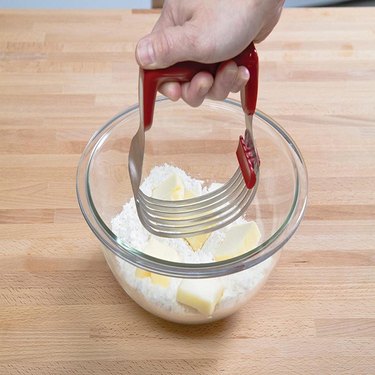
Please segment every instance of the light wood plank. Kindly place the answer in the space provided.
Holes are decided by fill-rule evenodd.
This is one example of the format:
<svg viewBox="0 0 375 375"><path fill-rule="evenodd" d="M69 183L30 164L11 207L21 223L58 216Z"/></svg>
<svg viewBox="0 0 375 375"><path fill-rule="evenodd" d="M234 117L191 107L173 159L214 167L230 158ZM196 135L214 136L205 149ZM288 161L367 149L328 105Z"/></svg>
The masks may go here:
<svg viewBox="0 0 375 375"><path fill-rule="evenodd" d="M281 124L298 143L308 167L310 188L308 208L302 225L283 251L279 264L260 293L241 310L230 318L205 326L186 326L171 324L151 315L132 302L117 283L106 264L99 243L84 221L78 206L75 191L75 174L79 157L92 133L118 112L137 102L137 65L134 59L134 48L139 38L151 30L160 11L90 11L0 10L0 374L7 374L171 374L347 374L366 375L375 373L375 28L375 8L286 9L275 31L258 48L260 59L259 107ZM225 164L226 154L219 141L214 150L216 159ZM191 147L191 166L199 166L201 155ZM174 144L162 138L163 145L173 150ZM187 155L175 152L176 161Z"/></svg>

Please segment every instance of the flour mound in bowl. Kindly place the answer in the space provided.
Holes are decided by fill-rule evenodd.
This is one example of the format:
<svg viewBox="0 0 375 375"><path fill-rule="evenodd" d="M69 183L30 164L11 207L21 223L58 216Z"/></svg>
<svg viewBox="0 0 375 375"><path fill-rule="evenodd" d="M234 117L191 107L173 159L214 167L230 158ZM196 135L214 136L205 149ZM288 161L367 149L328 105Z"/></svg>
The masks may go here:
<svg viewBox="0 0 375 375"><path fill-rule="evenodd" d="M252 268L230 275L209 279L196 279L191 282L185 281L190 279L182 279L154 274L136 267L116 256L111 264L116 277L125 290L137 301L141 300L141 305L150 311L170 320L185 322L187 318L194 322L203 317L217 319L228 315L236 310L257 292L268 277L276 262L275 256L270 257ZM225 259L225 255L232 256L234 247L241 252L246 252L257 246L260 240L261 234L255 222L249 222L241 217L226 227L206 235L195 236L194 238L164 238L151 235L142 225L137 214L134 198L132 198L124 205L120 214L113 218L111 223L113 232L123 243L147 254L159 258L181 263L209 263L217 261L220 253L220 260ZM203 181L192 178L184 171L174 166L166 164L153 168L140 187L145 194L157 198L156 193L166 196L188 198L201 195L217 188L221 185L216 183L204 188ZM228 246L228 253L224 247ZM237 234L244 232L243 236ZM229 241L229 245L224 245Z"/></svg>

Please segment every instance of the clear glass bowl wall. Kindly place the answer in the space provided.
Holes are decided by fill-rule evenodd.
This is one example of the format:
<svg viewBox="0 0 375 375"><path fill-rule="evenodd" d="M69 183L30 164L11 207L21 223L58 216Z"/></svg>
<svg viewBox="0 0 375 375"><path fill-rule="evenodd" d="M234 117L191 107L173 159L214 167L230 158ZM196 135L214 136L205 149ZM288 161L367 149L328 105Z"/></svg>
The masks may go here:
<svg viewBox="0 0 375 375"><path fill-rule="evenodd" d="M135 105L112 119L93 136L82 155L77 174L77 192L80 205L87 222L102 244L106 259L114 275L129 296L148 311L165 319L181 323L202 323L220 319L233 313L255 295L267 279L277 262L279 251L295 232L303 215L307 197L307 173L301 154L290 136L272 119L258 111L254 119L254 134L261 161L260 181L255 198L245 213L245 218L256 222L262 234L261 242L258 247L239 257L216 263L195 264L173 263L150 257L118 238L111 230L111 220L121 212L123 205L133 197L128 171L128 154L131 140L139 126L139 109ZM143 177L147 176L154 166L166 163L179 167L191 176L204 181L207 186L214 182L226 182L234 173L238 166L235 152L237 147L239 135L244 134L244 116L240 103L230 100L219 102L206 100L200 108L192 108L181 102L174 103L162 97L156 102L153 128L146 133L146 145L143 170ZM212 315L205 316L189 308L181 306L173 307L151 298L125 276L126 272L135 272L136 266L169 276L178 281L182 278L203 278L214 277L221 278L224 283L228 281L228 277L238 277L249 284L234 297L218 304Z"/></svg>

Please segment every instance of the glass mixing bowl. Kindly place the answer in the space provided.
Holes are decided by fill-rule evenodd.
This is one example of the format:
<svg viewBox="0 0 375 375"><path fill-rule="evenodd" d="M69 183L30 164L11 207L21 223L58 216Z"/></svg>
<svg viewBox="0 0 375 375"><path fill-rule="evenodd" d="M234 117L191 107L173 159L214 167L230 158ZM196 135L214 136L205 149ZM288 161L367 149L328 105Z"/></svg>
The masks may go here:
<svg viewBox="0 0 375 375"><path fill-rule="evenodd" d="M95 133L84 150L78 166L77 179L77 194L81 210L88 224L101 243L108 264L114 275L127 294L137 303L149 312L168 320L181 323L205 323L223 318L236 311L258 292L269 276L277 262L281 249L295 232L303 216L307 199L307 174L303 158L295 143L282 127L259 110L254 117L254 137L261 161L259 185L255 198L245 213L244 218L256 222L261 232L261 239L257 247L239 256L218 262L192 263L173 262L157 258L146 254L114 233L111 221L122 211L123 207L133 196L128 171L128 154L131 140L139 127L139 115L138 106L133 106L116 116ZM208 186L213 182L224 183L233 175L238 166L235 153L239 135L243 134L245 129L244 115L240 103L231 99L221 102L206 100L199 108L192 108L181 102L172 102L165 98L158 98L155 107L154 125L146 134L146 143L143 170L143 177L147 176L153 167L166 163L179 167L191 176L203 181ZM223 287L222 296L213 311L204 313L176 301L177 288L183 279L191 279L197 285L206 283L203 279L211 279L212 283L219 282ZM137 269L168 277L168 286L151 283L150 277L136 277Z"/></svg>

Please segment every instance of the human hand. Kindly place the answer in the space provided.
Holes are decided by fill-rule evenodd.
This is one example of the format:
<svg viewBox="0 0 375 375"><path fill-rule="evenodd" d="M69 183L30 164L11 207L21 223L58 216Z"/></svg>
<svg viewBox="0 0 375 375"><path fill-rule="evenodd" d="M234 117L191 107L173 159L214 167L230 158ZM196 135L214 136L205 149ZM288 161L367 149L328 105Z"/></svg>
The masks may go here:
<svg viewBox="0 0 375 375"><path fill-rule="evenodd" d="M230 59L242 52L252 41L259 42L267 37L277 23L280 16L284 0L236 0L232 1L224 0L192 0L188 1L174 0L166 0L161 15L150 34L141 39L138 43L136 50L136 58L140 66L146 69L164 68L179 62L188 60L206 63L212 63L229 60L221 64L215 78L209 72L201 72L195 75L191 81L186 83L168 82L160 86L159 91L172 100L182 99L192 106L199 106L206 97L219 100L226 98L230 92L238 92L247 83L249 76L248 70L244 66L239 67Z"/></svg>

